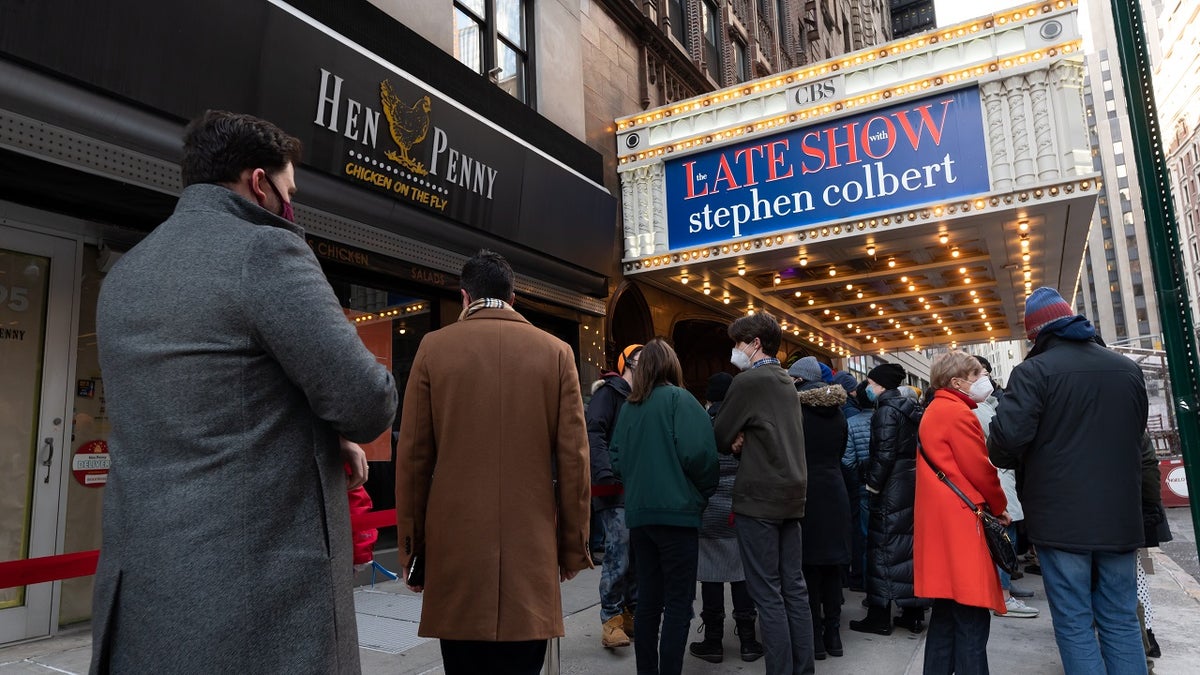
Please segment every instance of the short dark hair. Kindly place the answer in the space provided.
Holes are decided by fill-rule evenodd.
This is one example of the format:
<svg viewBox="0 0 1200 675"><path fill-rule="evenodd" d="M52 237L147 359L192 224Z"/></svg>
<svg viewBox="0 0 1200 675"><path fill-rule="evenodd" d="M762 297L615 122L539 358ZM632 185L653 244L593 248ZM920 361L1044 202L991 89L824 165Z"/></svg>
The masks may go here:
<svg viewBox="0 0 1200 675"><path fill-rule="evenodd" d="M472 301L487 298L494 298L508 302L514 295L515 277L512 268L504 257L498 253L486 249L482 249L465 263L461 275L460 284Z"/></svg>
<svg viewBox="0 0 1200 675"><path fill-rule="evenodd" d="M780 325L776 318L768 312L760 311L754 314L740 318L731 323L728 329L728 336L736 342L748 343L757 338L761 341L762 351L765 356L774 357L778 352L782 337L782 333Z"/></svg>
<svg viewBox="0 0 1200 675"><path fill-rule="evenodd" d="M270 122L248 115L223 111L209 110L188 124L184 136L184 156L181 166L184 186L206 183L235 183L246 169L262 168L269 173L282 171L288 163L296 164L301 160L302 144L300 140L286 133Z"/></svg>
<svg viewBox="0 0 1200 675"><path fill-rule="evenodd" d="M656 387L663 384L681 385L683 380L681 365L673 348L663 338L654 338L645 344L640 351L631 387L631 392L627 399L628 403L639 403L647 399Z"/></svg>

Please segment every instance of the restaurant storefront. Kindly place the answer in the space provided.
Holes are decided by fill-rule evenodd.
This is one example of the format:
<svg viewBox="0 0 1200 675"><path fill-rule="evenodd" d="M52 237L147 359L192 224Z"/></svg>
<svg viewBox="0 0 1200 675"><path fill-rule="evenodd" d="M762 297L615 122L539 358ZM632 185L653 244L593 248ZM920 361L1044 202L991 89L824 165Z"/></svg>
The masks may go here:
<svg viewBox="0 0 1200 675"><path fill-rule="evenodd" d="M187 120L209 108L246 112L271 120L305 144L294 211L348 316L377 357L391 367L401 388L421 336L458 318L458 272L466 258L482 247L503 252L518 273L518 307L531 321L569 343L578 354L581 379L594 378L603 362L602 320L614 241L615 201L601 185L601 160L590 148L477 76L465 76L462 64L366 3L224 1L186 4L122 0L106 3L28 2L4 8L4 22L21 30L0 30L0 368L5 382L0 401L0 562L98 548L108 429L102 373L96 356L95 303L104 275L121 255L170 214L180 189L181 134ZM0 643L42 636L90 615L91 579L0 590ZM391 462L391 434L384 435L367 450L373 462ZM377 479L369 487L379 509L391 506L392 485ZM381 465L372 476L394 475Z"/></svg>

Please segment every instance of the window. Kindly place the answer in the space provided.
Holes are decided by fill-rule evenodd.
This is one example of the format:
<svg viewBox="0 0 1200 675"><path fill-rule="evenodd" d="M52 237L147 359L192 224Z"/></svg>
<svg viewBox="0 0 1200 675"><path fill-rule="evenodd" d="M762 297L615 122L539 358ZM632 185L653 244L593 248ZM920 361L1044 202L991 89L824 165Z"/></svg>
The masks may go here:
<svg viewBox="0 0 1200 675"><path fill-rule="evenodd" d="M718 38L719 30L719 16L717 8L711 0L702 0L701 5L702 16L703 52L706 71L713 80L721 83L721 68Z"/></svg>
<svg viewBox="0 0 1200 675"><path fill-rule="evenodd" d="M686 48L687 43L686 38L686 17L684 5L684 0L668 0L668 20L670 27L670 33L678 43Z"/></svg>
<svg viewBox="0 0 1200 675"><path fill-rule="evenodd" d="M479 74L487 76L501 88L519 100L533 104L533 89L529 70L530 62L529 43L526 27L526 0L454 0L454 57Z"/></svg>
<svg viewBox="0 0 1200 675"><path fill-rule="evenodd" d="M733 40L731 44L734 63L734 75L738 82L744 82L750 79L750 74L747 53L747 47L739 40Z"/></svg>

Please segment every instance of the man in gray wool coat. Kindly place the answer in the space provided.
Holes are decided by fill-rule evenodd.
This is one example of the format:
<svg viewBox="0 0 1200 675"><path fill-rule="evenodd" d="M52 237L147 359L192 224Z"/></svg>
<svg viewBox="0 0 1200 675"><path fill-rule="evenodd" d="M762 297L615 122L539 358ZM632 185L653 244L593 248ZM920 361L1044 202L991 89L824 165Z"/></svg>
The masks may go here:
<svg viewBox="0 0 1200 675"><path fill-rule="evenodd" d="M189 125L184 139L183 190L174 214L121 259L104 281L98 305L99 350L111 423L112 466L104 500L103 539L93 602L93 673L358 673L360 669L352 591L351 535L346 491L366 480L367 461L357 442L369 442L390 427L398 401L393 377L365 347L346 317L299 227L290 222L300 142L269 123L246 115L209 111Z"/></svg>

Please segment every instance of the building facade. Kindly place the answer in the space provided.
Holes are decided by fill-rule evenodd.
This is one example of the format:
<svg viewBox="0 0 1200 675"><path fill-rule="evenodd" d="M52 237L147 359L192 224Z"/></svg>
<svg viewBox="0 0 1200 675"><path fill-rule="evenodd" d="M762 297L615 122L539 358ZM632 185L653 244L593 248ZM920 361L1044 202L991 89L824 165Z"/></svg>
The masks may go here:
<svg viewBox="0 0 1200 675"><path fill-rule="evenodd" d="M1116 50L1116 39L1110 7L1104 1L1089 5L1092 42L1087 61L1087 82L1088 128L1092 143L1093 165L1103 176L1103 184L1074 298L1075 308L1091 319L1104 339L1110 344L1154 348L1161 348L1161 331L1140 192L1133 160L1129 118Z"/></svg>
<svg viewBox="0 0 1200 675"><path fill-rule="evenodd" d="M410 3L230 0L196 3L116 0L83 5L55 1L4 6L4 24L22 29L0 31L0 373L0 562L93 550L100 544L100 508L106 477L108 432L104 383L96 352L96 299L104 276L121 254L171 214L179 191L183 127L205 109L224 109L264 116L303 141L305 154L296 170L295 214L348 317L402 389L422 335L456 320L461 308L457 276L465 259L483 247L504 253L516 269L518 302L525 317L573 346L582 380L592 380L604 365L601 321L614 264L616 201L604 185L604 158L586 144L578 3L477 0L425 4L428 11L410 12ZM91 578L0 590L0 644L43 636L91 614ZM391 433L366 446L375 478L367 485L377 508L389 508L393 501Z"/></svg>
<svg viewBox="0 0 1200 675"><path fill-rule="evenodd" d="M1154 83L1159 123L1163 133L1167 164L1169 170L1186 274L1189 303L1194 321L1200 314L1200 238L1197 233L1200 222L1200 114L1195 105L1200 88L1200 3L1195 0L1179 0L1170 2L1154 2L1157 22L1146 27L1151 43L1158 43L1155 64Z"/></svg>
<svg viewBox="0 0 1200 675"><path fill-rule="evenodd" d="M890 17L895 39L934 29L937 25L934 0L889 0Z"/></svg>

